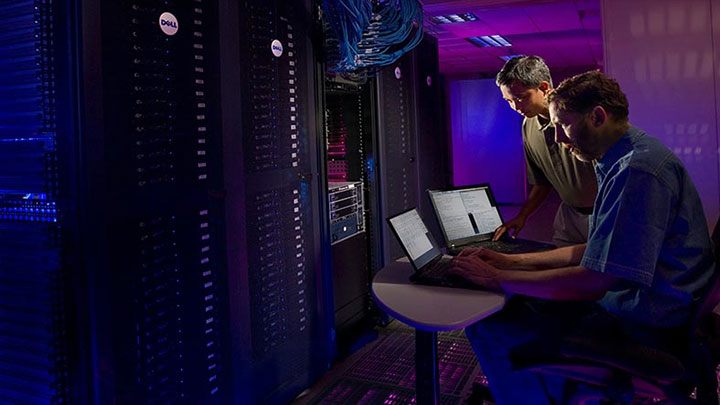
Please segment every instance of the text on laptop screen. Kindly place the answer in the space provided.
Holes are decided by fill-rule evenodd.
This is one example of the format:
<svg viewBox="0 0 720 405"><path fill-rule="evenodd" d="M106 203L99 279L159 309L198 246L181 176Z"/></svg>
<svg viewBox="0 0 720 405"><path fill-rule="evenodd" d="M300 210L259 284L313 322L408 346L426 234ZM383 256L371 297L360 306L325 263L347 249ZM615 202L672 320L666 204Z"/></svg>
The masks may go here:
<svg viewBox="0 0 720 405"><path fill-rule="evenodd" d="M398 237L409 255L411 260L415 261L419 258L433 249L433 245L428 236L428 231L416 210L412 210L405 213L389 219Z"/></svg>
<svg viewBox="0 0 720 405"><path fill-rule="evenodd" d="M497 208L492 205L485 187L480 188L433 192L431 196L436 207L436 212L449 240L455 240L493 232L497 228L503 224Z"/></svg>

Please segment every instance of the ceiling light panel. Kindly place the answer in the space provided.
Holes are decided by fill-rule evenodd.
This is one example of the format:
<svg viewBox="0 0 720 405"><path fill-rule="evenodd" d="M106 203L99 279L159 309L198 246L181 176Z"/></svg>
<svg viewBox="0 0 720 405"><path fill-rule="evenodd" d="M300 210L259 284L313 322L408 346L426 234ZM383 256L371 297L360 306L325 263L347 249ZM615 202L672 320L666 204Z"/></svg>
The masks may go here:
<svg viewBox="0 0 720 405"><path fill-rule="evenodd" d="M489 36L475 36L467 38L468 41L479 47L509 47L513 45L507 39L500 35L491 35Z"/></svg>
<svg viewBox="0 0 720 405"><path fill-rule="evenodd" d="M471 21L475 21L479 18L472 13L462 13L458 14L454 14L434 16L432 18L433 21L438 24L442 24L459 23Z"/></svg>

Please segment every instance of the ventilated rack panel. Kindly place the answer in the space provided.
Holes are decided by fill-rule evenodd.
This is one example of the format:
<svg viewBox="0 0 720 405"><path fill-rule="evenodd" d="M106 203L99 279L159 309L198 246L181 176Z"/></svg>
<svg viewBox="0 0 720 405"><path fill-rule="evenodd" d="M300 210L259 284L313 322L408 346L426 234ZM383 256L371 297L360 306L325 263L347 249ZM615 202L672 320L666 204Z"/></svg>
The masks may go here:
<svg viewBox="0 0 720 405"><path fill-rule="evenodd" d="M241 99L242 127L243 207L236 207L244 213L246 245L241 248L247 259L245 267L249 302L249 324L247 328L250 357L248 366L253 400L257 402L287 402L303 389L325 364L324 354L318 352L326 349L327 334L320 328L319 263L315 214L319 210L315 172L318 168L315 155L317 137L314 130L313 80L308 50L307 18L303 17L304 7L299 1L243 1L240 6ZM319 353L314 358L307 353Z"/></svg>
<svg viewBox="0 0 720 405"><path fill-rule="evenodd" d="M210 0L169 0L162 2L125 0L101 3L103 21L116 21L116 24L103 24L102 38L104 131L101 142L106 146L103 167L108 179L107 219L109 273L106 280L109 296L113 346L107 354L113 360L117 402L140 401L154 403L216 403L231 392L223 384L230 378L222 337L227 332L228 322L224 315L226 283L220 258L225 249L220 239L224 211L218 198L222 180L221 142L218 121L219 101L217 33L217 2Z"/></svg>
<svg viewBox="0 0 720 405"><path fill-rule="evenodd" d="M246 20L248 54L248 96L250 100L248 119L250 123L243 139L247 151L246 162L246 170L251 173L283 169L300 170L310 164L304 156L305 142L302 135L304 129L303 112L305 108L300 91L306 70L301 64L299 51L302 52L294 24L289 21L286 16L280 16L273 5L259 2L249 2L243 16Z"/></svg>
<svg viewBox="0 0 720 405"><path fill-rule="evenodd" d="M412 96L413 86L413 67L410 55L405 55L396 63L379 71L379 98L380 162L383 197L383 210L385 216L393 215L418 205L418 184L416 154L416 137L414 126L414 104ZM385 261L403 256L402 250L385 224Z"/></svg>
<svg viewBox="0 0 720 405"><path fill-rule="evenodd" d="M277 349L289 345L298 346L297 350L309 349L308 334L310 311L314 309L309 301L313 291L309 291L308 280L312 280L312 274L308 272L307 245L305 232L308 218L307 213L301 212L301 200L307 199L301 195L301 188L286 188L266 191L254 196L254 210L250 212L249 221L252 238L252 246L257 248L257 256L250 258L250 288L254 310L252 320L253 344L256 358L260 359ZM284 212L290 215L277 215Z"/></svg>
<svg viewBox="0 0 720 405"><path fill-rule="evenodd" d="M69 399L65 289L62 267L61 216L57 204L58 189L56 87L56 50L53 14L53 1L49 0L4 1L0 2L0 325L0 397L8 403L65 403Z"/></svg>
<svg viewBox="0 0 720 405"><path fill-rule="evenodd" d="M133 224L124 229L128 233L123 235L126 252L133 259L125 262L133 270L120 279L116 287L129 286L127 290L113 291L116 296L123 294L132 297L133 328L118 334L126 339L118 343L118 352L132 351L135 356L118 359L118 371L122 380L133 376L134 384L126 392L119 394L121 398L141 398L156 402L173 402L183 399L212 398L219 391L221 374L224 370L220 350L221 309L219 296L221 292L217 253L217 224L212 222L211 210L199 207L188 215L164 215L136 218Z"/></svg>

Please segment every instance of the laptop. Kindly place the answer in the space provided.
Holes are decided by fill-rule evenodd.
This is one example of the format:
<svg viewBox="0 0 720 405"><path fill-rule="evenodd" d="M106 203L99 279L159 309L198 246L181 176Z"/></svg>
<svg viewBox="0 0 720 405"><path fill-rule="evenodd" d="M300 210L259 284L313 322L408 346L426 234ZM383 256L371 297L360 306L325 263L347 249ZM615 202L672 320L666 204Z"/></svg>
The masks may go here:
<svg viewBox="0 0 720 405"><path fill-rule="evenodd" d="M546 243L509 237L507 232L497 241L492 241L495 230L503 224L503 220L492 193L489 184L476 185L443 190L428 190L430 199L444 236L447 246L447 252L451 255L456 255L465 248L472 247L483 247L504 253L521 253L534 252L554 249L556 246Z"/></svg>
<svg viewBox="0 0 720 405"><path fill-rule="evenodd" d="M439 247L421 218L416 208L412 208L399 214L387 218L388 223L416 272L409 278L413 283L437 286L474 289L483 289L457 276L449 275L451 256L443 255Z"/></svg>

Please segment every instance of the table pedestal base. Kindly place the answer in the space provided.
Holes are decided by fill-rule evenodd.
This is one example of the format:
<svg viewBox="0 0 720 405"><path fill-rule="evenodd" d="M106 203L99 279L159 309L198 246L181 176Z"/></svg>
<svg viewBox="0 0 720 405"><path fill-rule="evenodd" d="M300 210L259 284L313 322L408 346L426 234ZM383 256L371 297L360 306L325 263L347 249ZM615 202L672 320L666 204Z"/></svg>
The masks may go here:
<svg viewBox="0 0 720 405"><path fill-rule="evenodd" d="M435 405L439 403L439 389L437 343L437 332L430 332L416 329L415 333L416 339L415 364L416 370L416 378L415 382L416 388L416 403L419 405Z"/></svg>

